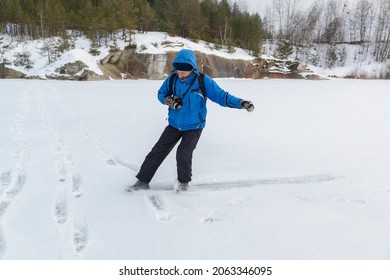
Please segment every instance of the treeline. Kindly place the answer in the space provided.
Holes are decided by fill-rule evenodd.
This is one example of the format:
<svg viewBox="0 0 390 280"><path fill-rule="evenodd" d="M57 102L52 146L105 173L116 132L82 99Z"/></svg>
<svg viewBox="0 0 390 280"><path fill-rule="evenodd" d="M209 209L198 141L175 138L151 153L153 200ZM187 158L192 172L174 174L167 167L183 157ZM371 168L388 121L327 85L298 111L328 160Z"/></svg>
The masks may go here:
<svg viewBox="0 0 390 280"><path fill-rule="evenodd" d="M265 38L272 39L284 40L296 46L306 46L315 43L323 43L333 46L342 43L358 44L367 48L360 51L362 51L373 50L373 55L377 61L385 61L390 58L390 0L358 0L354 1L344 0L322 0L314 1L311 6L304 5L305 0L273 0L272 5L268 6L263 19L263 23ZM329 54L333 56L331 48Z"/></svg>
<svg viewBox="0 0 390 280"><path fill-rule="evenodd" d="M161 31L191 39L200 39L220 45L231 47L239 47L252 50L254 54L261 53L261 44L267 39L276 40L280 45L276 53L281 57L287 57L292 51L292 46L304 53L300 58L314 64L318 58L306 59L306 53L318 43L329 45L327 53L328 66L332 67L335 61L342 61L345 56L344 50L336 47L340 43L358 44L362 47L355 56L370 54L377 61L383 62L390 58L390 0L316 0L309 6L302 0L274 0L265 10L262 18L257 14L250 14L232 0L0 0L0 30L12 36L26 37L34 39L58 36L64 39L64 43L55 43L66 49L70 29L73 37L85 35L97 46L105 44L117 34L118 30L122 30L123 38L129 40L129 46L132 45L130 31L135 29L141 32Z"/></svg>
<svg viewBox="0 0 390 280"><path fill-rule="evenodd" d="M261 17L257 14L251 14L241 10L237 4L231 4L226 0L98 0L0 0L0 26L3 31L11 36L28 37L34 39L55 36L68 37L68 31L72 30L72 36L78 36L85 35L93 41L97 46L102 44L120 30L123 30L123 38L130 38L128 32L132 30L139 30L140 32L161 31L191 39L200 39L226 46L247 48L257 54L260 50L261 42L263 38Z"/></svg>

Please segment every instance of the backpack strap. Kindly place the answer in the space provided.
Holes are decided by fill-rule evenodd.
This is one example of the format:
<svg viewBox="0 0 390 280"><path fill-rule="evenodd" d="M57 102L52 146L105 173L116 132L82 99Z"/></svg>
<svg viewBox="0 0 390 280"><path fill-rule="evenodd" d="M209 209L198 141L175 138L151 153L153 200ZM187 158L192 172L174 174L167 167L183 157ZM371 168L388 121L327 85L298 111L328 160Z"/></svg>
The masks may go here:
<svg viewBox="0 0 390 280"><path fill-rule="evenodd" d="M173 85L177 77L177 73L173 73L170 77L169 84L169 93L170 95L174 95L174 92Z"/></svg>
<svg viewBox="0 0 390 280"><path fill-rule="evenodd" d="M207 99L206 90L204 82L204 73L199 72L198 81L201 92L205 99ZM169 85L169 91L170 95L174 95L174 91L173 85L178 75L176 74L178 73L174 73L170 76ZM193 84L193 83L194 82L190 83Z"/></svg>
<svg viewBox="0 0 390 280"><path fill-rule="evenodd" d="M200 72L198 78L199 85L203 96L204 96L205 99L207 99L206 90L204 82L204 76L205 74Z"/></svg>

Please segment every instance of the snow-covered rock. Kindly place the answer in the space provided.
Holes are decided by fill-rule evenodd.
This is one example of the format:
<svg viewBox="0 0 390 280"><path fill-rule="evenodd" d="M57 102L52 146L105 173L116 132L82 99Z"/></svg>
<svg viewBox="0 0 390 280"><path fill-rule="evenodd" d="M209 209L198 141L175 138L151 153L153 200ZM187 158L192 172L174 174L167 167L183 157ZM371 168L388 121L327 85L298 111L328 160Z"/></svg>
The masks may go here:
<svg viewBox="0 0 390 280"><path fill-rule="evenodd" d="M84 80L133 79L163 79L172 72L171 62L177 52L184 48L195 50L197 55L199 70L213 77L260 78L289 78L320 79L324 77L355 77L382 78L387 76L382 74L389 67L383 64L375 63L368 52L364 52L365 57L360 57L359 46L347 45L340 46L342 55L333 68L326 67L326 46L315 45L313 49L303 51L296 49L289 59L284 61L275 59L272 55L275 50L275 45L270 42L264 42L263 54L260 58L254 56L248 51L239 48L227 49L217 45L202 41L195 42L184 38L172 36L162 32L150 32L146 33L134 33L130 44L119 36L105 46L93 49L89 40L84 37L74 38L74 48L54 57L50 56L42 51L46 43L46 40L26 40L15 42L14 38L4 35L1 47L7 46L7 51L2 51L0 58L0 78L27 78ZM27 59L26 65L14 62L22 55ZM75 66L79 71L73 74L69 74ZM81 61L84 65L81 69L78 65Z"/></svg>

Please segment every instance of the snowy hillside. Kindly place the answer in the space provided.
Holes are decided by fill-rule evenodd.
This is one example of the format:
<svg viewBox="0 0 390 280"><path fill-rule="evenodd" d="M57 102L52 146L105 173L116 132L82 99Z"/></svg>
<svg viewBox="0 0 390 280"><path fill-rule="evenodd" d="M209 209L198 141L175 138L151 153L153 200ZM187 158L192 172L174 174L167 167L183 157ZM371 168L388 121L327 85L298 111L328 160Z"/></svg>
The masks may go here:
<svg viewBox="0 0 390 280"><path fill-rule="evenodd" d="M91 42L84 37L78 38L71 43L75 46L70 50L58 55L54 61L49 61L49 54L41 50L48 44L55 46L59 42L59 38L55 38L44 40L25 40L17 41L6 35L2 35L3 37L0 46L4 51L0 52L0 61L7 61L7 66L26 74L29 77L37 77L44 78L48 75L55 74L54 70L65 64L79 60L88 65L89 69L100 75L101 73L97 66L101 60L109 54L110 49L125 49L130 43L123 40L121 34L118 34L116 40L108 42L107 45L94 49L95 56L90 53L92 49ZM217 49L214 45L203 41L195 42L179 37L173 37L161 32L148 32L146 33L135 33L132 38L132 44L136 44L138 53L162 54L171 51L178 51L183 48L201 51L206 54L212 54L226 58L250 60L254 58L247 51L237 48L232 54L223 49ZM29 65L17 65L17 58L18 54L26 54L29 58Z"/></svg>
<svg viewBox="0 0 390 280"><path fill-rule="evenodd" d="M327 44L317 44L313 43L311 46L299 47L293 47L293 52L288 58L288 59L302 62L309 65L310 69L321 75L326 77L349 78L383 78L387 76L390 71L390 60L384 63L378 63L372 55L372 45L367 44L338 44L334 47ZM272 41L263 43L263 52L271 56L274 54L277 47L276 43ZM333 60L329 59L331 55ZM330 55L329 52L333 53Z"/></svg>
<svg viewBox="0 0 390 280"><path fill-rule="evenodd" d="M209 101L208 122L194 156L193 185L187 193L177 194L169 189L176 177L174 151L162 165L151 184L152 190L129 195L124 192L125 186L132 183L140 164L166 125L166 108L157 101L156 92L162 81L133 81L77 82L0 80L2 109L0 125L0 259L28 259L114 259L207 259L308 259L390 259L390 253L390 174L390 119L387 109L390 105L388 81L357 81L335 80L326 81L252 80L218 79L217 83L233 94L253 101L257 109L252 113L220 107Z"/></svg>
<svg viewBox="0 0 390 280"><path fill-rule="evenodd" d="M67 52L53 54L43 50L49 45L56 46L60 42L59 38L53 38L44 40L16 40L4 34L0 43L0 62L6 62L6 66L23 73L28 77L45 78L54 74L56 69L68 63L78 60L84 62L92 72L102 75L101 71L98 67L99 61L109 54L110 49L125 49L130 43L123 40L120 33L115 40L110 42L105 46L95 49L91 47L91 42L83 37L75 39L72 43L74 47ZM288 59L302 61L309 65L310 69L323 76L342 77L356 75L364 77L377 77L384 71L388 71L390 65L376 63L366 51L362 51L363 47L352 45L343 45L339 47L337 60L332 68L328 67L326 55L327 51L327 46L316 46L312 49L302 51L297 49ZM206 54L212 54L226 58L235 59L251 60L255 58L247 51L237 48L232 53L223 48L221 49L214 45L203 41L195 42L179 37L173 37L161 32L149 32L145 33L134 33L131 43L136 45L136 51L140 53L162 54L171 51L178 51L183 48L197 50ZM271 58L277 45L266 42L263 47L263 58ZM92 55L91 50L96 54Z"/></svg>

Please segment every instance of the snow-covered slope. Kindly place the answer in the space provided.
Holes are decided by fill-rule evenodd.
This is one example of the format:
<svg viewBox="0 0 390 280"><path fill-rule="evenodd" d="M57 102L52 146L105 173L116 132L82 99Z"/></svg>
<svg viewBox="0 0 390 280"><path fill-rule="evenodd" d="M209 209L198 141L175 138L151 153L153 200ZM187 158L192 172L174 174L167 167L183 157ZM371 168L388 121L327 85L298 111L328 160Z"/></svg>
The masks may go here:
<svg viewBox="0 0 390 280"><path fill-rule="evenodd" d="M124 192L125 186L132 183L140 164L166 125L166 108L157 101L156 92L162 81L112 81L83 83L50 81L0 80L2 108L0 122L0 258L7 259L212 259L390 259L390 227L390 152L389 81L333 81L247 80L221 79L216 82L235 95L252 100L257 108L253 113L220 107L209 101L208 122L194 155L193 185L189 193L177 194L166 188L172 185L176 175L174 151L164 162L151 184L152 190L129 195Z"/></svg>
<svg viewBox="0 0 390 280"><path fill-rule="evenodd" d="M84 37L80 37L73 41L74 48L59 55L54 60L48 52L43 51L44 47L50 44L54 47L57 43L59 38L52 38L45 40L24 40L16 41L7 35L3 35L2 43L0 46L4 51L0 57L0 62L7 61L7 66L26 74L29 77L39 77L43 78L55 74L54 70L70 62L79 60L88 65L89 69L98 74L102 74L100 70L97 66L101 60L109 54L110 49L125 49L130 43L121 39L123 38L119 33L115 41L108 42L107 46L98 47L94 52L98 54L94 56L90 53L92 47L90 41ZM206 54L212 54L226 58L250 60L254 58L247 51L238 48L232 53L227 52L224 48L218 49L212 44L202 41L195 42L179 37L173 37L161 32L136 33L132 37L131 43L137 46L136 52L143 53L162 54L171 51L178 51L183 48L201 51ZM29 67L22 65L15 65L18 54L27 54L30 60ZM6 50L4 46L8 46Z"/></svg>
<svg viewBox="0 0 390 280"><path fill-rule="evenodd" d="M91 71L101 75L102 73L98 66L101 60L109 54L110 49L123 49L129 45L128 41L124 41L121 34L118 34L116 40L110 42L106 45L93 50L94 55L91 54L91 42L84 37L80 37L74 40L72 49L63 53L59 53L56 58L51 52L50 59L48 52L43 51L44 47L50 44L54 46L58 44L59 38L52 38L44 40L15 40L6 35L2 35L0 47L0 62L7 61L7 66L25 74L28 77L36 77L45 78L56 74L54 70L66 64L78 60L85 63ZM343 77L356 74L360 76L377 77L381 71L388 71L389 64L378 64L371 56L369 52L362 53L359 46L351 45L338 46L338 58L333 68L328 68L326 55L327 51L327 46L316 45L315 48L307 50L305 54L301 53L295 51L288 59L302 61L309 65L310 69L323 76L330 76ZM183 48L186 48L199 51L206 54L212 54L226 58L235 59L241 59L250 61L255 58L247 51L237 48L232 52L228 52L228 50L223 48L219 48L213 44L202 41L195 42L179 37L173 37L161 32L153 32L141 33L135 32L131 37L131 43L136 45L136 52L143 53L161 54L171 51L178 51ZM277 45L272 43L266 42L263 47L263 58L271 58ZM27 68L25 65L17 65L17 55L24 54L28 56L30 61Z"/></svg>

